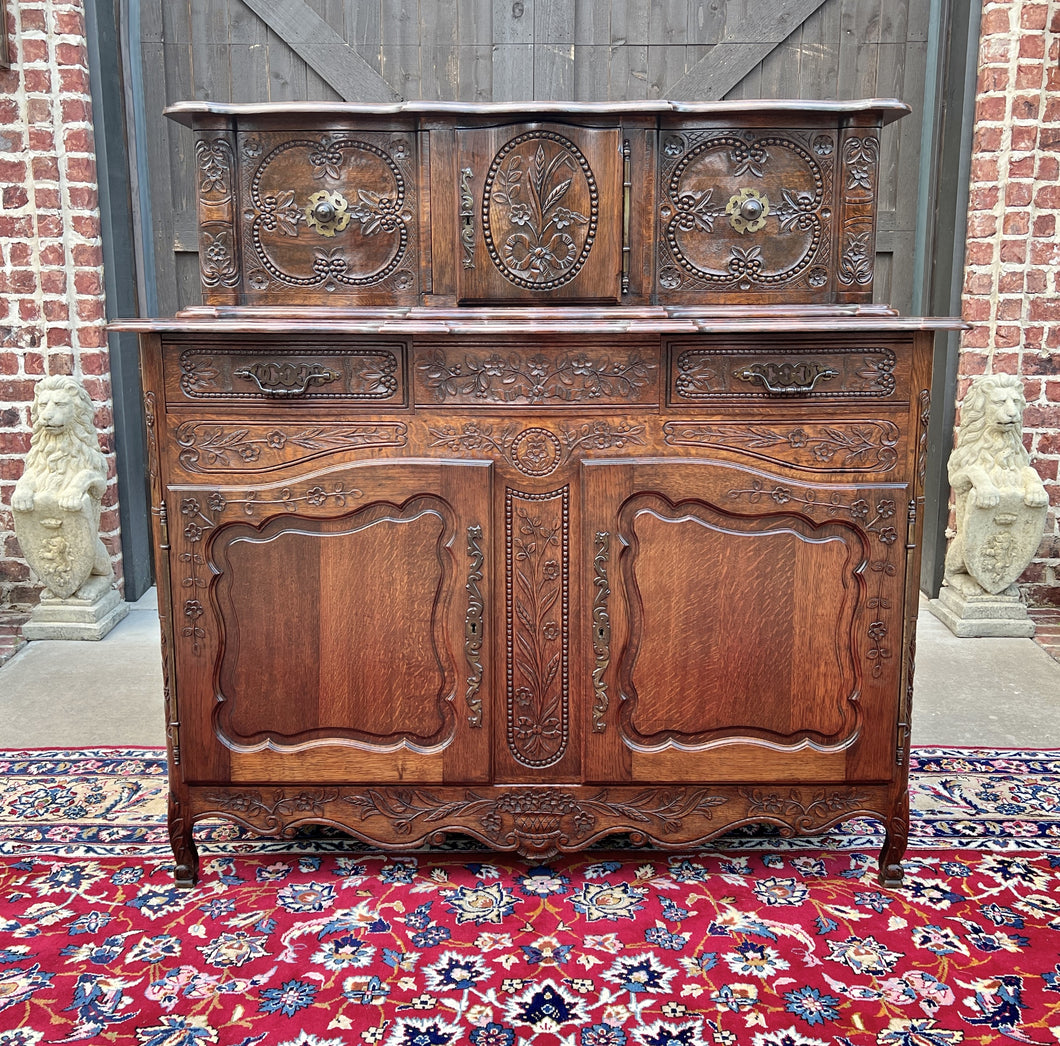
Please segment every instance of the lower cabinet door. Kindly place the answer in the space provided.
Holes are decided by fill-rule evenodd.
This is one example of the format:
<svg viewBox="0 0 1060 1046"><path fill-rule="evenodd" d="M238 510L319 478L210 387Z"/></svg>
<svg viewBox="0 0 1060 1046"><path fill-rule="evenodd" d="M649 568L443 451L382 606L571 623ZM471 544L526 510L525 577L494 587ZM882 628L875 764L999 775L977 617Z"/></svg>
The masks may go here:
<svg viewBox="0 0 1060 1046"><path fill-rule="evenodd" d="M810 485L721 462L585 463L586 541L594 544L595 599L591 614L594 659L592 721L588 734L586 767L590 780L640 782L885 781L893 774L899 689L902 676L903 597L908 489L900 484L847 485L837 481Z"/></svg>
<svg viewBox="0 0 1060 1046"><path fill-rule="evenodd" d="M370 462L319 471L279 484L169 487L166 500L171 547L174 636L179 699L179 755L186 781L467 782L489 780L489 660L483 632L490 579L487 575L491 466L487 463Z"/></svg>

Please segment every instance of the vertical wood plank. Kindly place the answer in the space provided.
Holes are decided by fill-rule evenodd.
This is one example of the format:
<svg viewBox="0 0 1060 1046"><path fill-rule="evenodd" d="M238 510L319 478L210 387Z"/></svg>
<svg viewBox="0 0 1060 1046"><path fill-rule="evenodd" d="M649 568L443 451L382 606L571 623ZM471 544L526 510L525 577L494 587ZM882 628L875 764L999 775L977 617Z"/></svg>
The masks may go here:
<svg viewBox="0 0 1060 1046"><path fill-rule="evenodd" d="M269 51L268 30L264 23L239 0L229 0L228 23L232 71L231 80L232 102L256 102L270 98L269 69Z"/></svg>
<svg viewBox="0 0 1060 1046"><path fill-rule="evenodd" d="M799 97L810 98L836 98L838 74L838 29L841 0L828 0L815 13L805 20L801 28L799 55Z"/></svg>
<svg viewBox="0 0 1060 1046"><path fill-rule="evenodd" d="M664 97L669 85L678 81L688 70L686 59L686 47L689 37L689 10L688 0L652 0L648 13L647 37L648 45L648 97Z"/></svg>
<svg viewBox="0 0 1060 1046"><path fill-rule="evenodd" d="M345 0L304 0L307 6L321 17L326 24L336 31L339 36L345 39ZM341 100L341 95L307 64L306 73L306 100Z"/></svg>
<svg viewBox="0 0 1060 1046"><path fill-rule="evenodd" d="M362 58L378 70L378 48L380 37L381 4L387 0L345 0L346 39Z"/></svg>
<svg viewBox="0 0 1060 1046"><path fill-rule="evenodd" d="M609 85L609 99L644 99L650 97L648 86L648 54L647 33L649 0L611 0L611 20L610 33L611 55Z"/></svg>
<svg viewBox="0 0 1060 1046"><path fill-rule="evenodd" d="M574 10L570 0L536 0L534 16L534 97L538 99L567 100L574 98L574 47L575 25Z"/></svg>
<svg viewBox="0 0 1060 1046"><path fill-rule="evenodd" d="M488 102L493 96L493 0L460 0L457 10L458 36L460 41L458 95L459 100L473 102Z"/></svg>
<svg viewBox="0 0 1060 1046"><path fill-rule="evenodd" d="M534 0L492 0L493 46L493 100L499 102L532 99L534 87Z"/></svg>
<svg viewBox="0 0 1060 1046"><path fill-rule="evenodd" d="M268 28L267 33L269 95L270 101L281 102L300 100L308 97L307 74L307 64L297 53L272 30Z"/></svg>
<svg viewBox="0 0 1060 1046"><path fill-rule="evenodd" d="M199 97L209 100L227 102L231 100L231 66L229 50L229 24L227 0L200 0L189 5L190 15L189 21L194 79Z"/></svg>

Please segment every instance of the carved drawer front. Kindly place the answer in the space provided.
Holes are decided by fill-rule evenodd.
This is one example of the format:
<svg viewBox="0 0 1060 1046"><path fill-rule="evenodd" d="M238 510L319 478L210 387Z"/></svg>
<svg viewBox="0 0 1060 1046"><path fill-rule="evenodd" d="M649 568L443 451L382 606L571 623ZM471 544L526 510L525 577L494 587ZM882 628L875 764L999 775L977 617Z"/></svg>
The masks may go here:
<svg viewBox="0 0 1060 1046"><path fill-rule="evenodd" d="M541 342L501 339L489 345L417 341L412 375L416 406L470 406L495 408L499 405L546 407L658 405L659 399L660 368L658 340L647 338L637 340L627 337L620 339L582 339Z"/></svg>
<svg viewBox="0 0 1060 1046"><path fill-rule="evenodd" d="M875 130L855 135L833 127L762 129L684 127L660 130L657 213L657 292L660 301L677 303L710 300L755 303L797 300L801 302L871 301L875 243L874 213L880 140Z"/></svg>
<svg viewBox="0 0 1060 1046"><path fill-rule="evenodd" d="M315 405L333 403L348 407L358 403L370 408L382 405L403 407L406 401L404 372L405 344L398 342L361 343L344 349L320 344L302 344L292 349L279 344L246 343L213 345L204 342L171 344L165 348L164 372L167 401L173 405L225 401L276 405L282 402L311 402Z"/></svg>
<svg viewBox="0 0 1060 1046"><path fill-rule="evenodd" d="M622 136L617 128L598 129L548 124L525 124L458 132L458 155L460 214L461 266L458 272L459 297L464 302L585 300L618 302L622 264L623 186Z"/></svg>
<svg viewBox="0 0 1060 1046"><path fill-rule="evenodd" d="M882 341L876 344L799 342L777 349L759 341L755 344L721 341L708 344L676 340L669 343L669 378L668 397L671 407L716 404L723 401L784 402L815 401L821 399L856 402L900 402L908 398L910 359L902 347Z"/></svg>
<svg viewBox="0 0 1060 1046"><path fill-rule="evenodd" d="M414 301L418 291L416 137L412 128L391 130L317 129L304 131L219 133L202 131L197 143L201 270L206 302L242 302L402 304Z"/></svg>

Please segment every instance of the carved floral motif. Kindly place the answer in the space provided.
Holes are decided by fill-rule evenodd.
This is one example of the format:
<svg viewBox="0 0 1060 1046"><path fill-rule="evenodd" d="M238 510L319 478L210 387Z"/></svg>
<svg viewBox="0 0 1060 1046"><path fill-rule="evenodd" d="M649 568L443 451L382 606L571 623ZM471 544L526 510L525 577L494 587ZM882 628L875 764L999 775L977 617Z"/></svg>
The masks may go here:
<svg viewBox="0 0 1060 1046"><path fill-rule="evenodd" d="M243 469L250 463L261 469L295 462L333 452L384 446L402 447L407 444L406 425L398 422L297 427L292 430L265 424L233 426L202 422L184 422L176 430L177 443L184 448L178 456L182 466L193 473Z"/></svg>
<svg viewBox="0 0 1060 1046"><path fill-rule="evenodd" d="M595 237L600 195L589 162L574 143L556 132L535 131L512 138L496 155L488 171L483 188L482 215L487 250L498 271L513 284L530 289L554 289L571 281L586 262ZM575 201L583 199L587 202L586 214Z"/></svg>
<svg viewBox="0 0 1060 1046"><path fill-rule="evenodd" d="M388 149L365 138L325 135L318 139L286 139L259 161L250 180L246 231L259 269L255 269L254 289L265 290L270 279L290 287L361 287L375 285L393 276L404 262L412 238L413 212L407 201L409 189L400 164L408 160L407 146L399 149L400 140L388 143ZM358 242L345 236L337 247L309 246L299 258L303 266L294 272L287 254L276 251L276 240L298 240L302 229L332 240L354 224L363 238L386 238L386 245L365 253ZM272 165L287 172L291 151L304 154L314 182L327 186L308 194L299 186L275 184L287 175L274 175ZM361 166L370 167L371 175L364 175ZM361 162L349 163L354 156ZM356 178L371 178L359 183Z"/></svg>
<svg viewBox="0 0 1060 1046"><path fill-rule="evenodd" d="M769 395L763 386L749 385L744 372L753 372L755 368L790 368L790 377L797 380L805 367L822 373L820 380L828 380L829 386L819 389L819 394L842 398L884 397L892 395L897 385L893 371L898 361L894 351L886 347L868 348L860 347L839 348L820 353L817 359L808 362L802 354L759 359L746 349L732 348L687 349L677 357L674 390L679 398L691 400ZM822 377L829 369L835 372L829 378Z"/></svg>
<svg viewBox="0 0 1060 1046"><path fill-rule="evenodd" d="M666 183L666 199L660 211L663 235L671 259L696 280L720 286L775 286L796 280L818 257L824 236L823 206L827 181L821 162L829 152L811 151L793 139L775 135L757 137L726 133L705 136L686 149L683 142L666 154L676 160ZM776 236L799 236L797 252L779 265L771 261L767 243L739 246L729 243L727 255L703 238L712 236L719 219L742 236L772 230ZM735 181L750 178L761 181L770 175L770 161L784 152L801 160L799 184L771 181L768 197L761 189ZM703 178L716 176L716 166L727 165L731 188L716 189L700 184ZM660 264L660 281L665 289L675 289L683 283L680 270Z"/></svg>
<svg viewBox="0 0 1060 1046"><path fill-rule="evenodd" d="M384 349L329 349L319 354L333 366L328 366L310 357L275 355L252 356L246 351L228 351L193 348L184 350L179 357L181 391L188 397L198 399L217 396L240 398L259 398L264 395L314 398L389 399L398 389L398 359L394 352Z"/></svg>
<svg viewBox="0 0 1060 1046"><path fill-rule="evenodd" d="M762 789L741 789L740 793L748 802L748 815L753 816L777 817L787 821L795 831L806 832L826 824L838 816L857 810L869 802L869 797L853 789L837 790L817 789L808 794L803 789L793 788L785 792Z"/></svg>
<svg viewBox="0 0 1060 1046"><path fill-rule="evenodd" d="M503 403L525 402L533 404L551 401L570 402L616 399L639 401L639 395L654 379L657 364L632 351L622 356L599 355L594 357L586 353L562 354L499 352L476 356L468 353L454 360L442 349L431 349L418 364L426 387L440 403L451 399Z"/></svg>
<svg viewBox="0 0 1060 1046"><path fill-rule="evenodd" d="M507 490L506 502L507 742L512 755L525 766L542 767L552 765L564 756L569 738L569 641L567 628L569 593L569 487L548 494L536 495Z"/></svg>
<svg viewBox="0 0 1060 1046"><path fill-rule="evenodd" d="M483 676L481 653L484 636L484 604L480 583L483 579L484 556L481 545L483 533L481 525L472 525L467 528L467 555L469 560L466 587L468 602L465 620L465 657L469 669L465 700L469 710L468 720L470 726L477 728L482 726L482 700L480 689Z"/></svg>
<svg viewBox="0 0 1060 1046"><path fill-rule="evenodd" d="M608 567L610 552L610 533L598 532L595 537L596 546L593 562L595 592L593 602L592 625L594 664L592 676L594 694L593 715L593 732L603 732L606 728L605 717L609 707L609 698L605 676L610 663L610 649L611 629L609 611L610 589L608 575Z"/></svg>
<svg viewBox="0 0 1060 1046"><path fill-rule="evenodd" d="M703 788L673 788L647 788L628 797L613 797L606 789L592 795L580 795L554 788L510 790L486 797L470 790L453 800L418 789L366 789L361 793L343 796L343 802L355 810L362 820L378 816L387 820L396 834L406 838L441 822L452 821L476 826L479 834L498 847L509 849L514 846L523 856L541 859L553 856L559 847L585 840L600 828L600 821L613 822L642 841L650 834L667 836L679 832L688 818L712 819L714 809L728 800Z"/></svg>
<svg viewBox="0 0 1060 1046"><path fill-rule="evenodd" d="M853 471L889 471L897 464L898 427L889 421L871 421L820 423L777 423L772 425L732 422L666 422L663 428L665 441L671 445L700 446L739 450L761 459L810 469L826 470L838 467Z"/></svg>

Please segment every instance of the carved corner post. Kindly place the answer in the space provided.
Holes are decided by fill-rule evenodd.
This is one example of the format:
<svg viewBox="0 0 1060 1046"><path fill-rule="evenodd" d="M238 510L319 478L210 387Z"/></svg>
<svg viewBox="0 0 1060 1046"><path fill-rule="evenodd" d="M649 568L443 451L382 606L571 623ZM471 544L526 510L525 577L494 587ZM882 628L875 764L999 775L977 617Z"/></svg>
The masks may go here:
<svg viewBox="0 0 1060 1046"><path fill-rule="evenodd" d="M237 194L236 189L237 167L235 133L222 118L215 126L204 126L197 129L195 146L199 231L200 270L204 305L240 305L242 298L242 277L238 237Z"/></svg>
<svg viewBox="0 0 1060 1046"><path fill-rule="evenodd" d="M844 304L871 304L876 252L876 199L880 154L879 124L863 126L854 123L842 129L840 136L839 165L836 187L836 219L838 223L838 256L836 264L837 302Z"/></svg>

